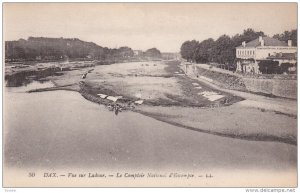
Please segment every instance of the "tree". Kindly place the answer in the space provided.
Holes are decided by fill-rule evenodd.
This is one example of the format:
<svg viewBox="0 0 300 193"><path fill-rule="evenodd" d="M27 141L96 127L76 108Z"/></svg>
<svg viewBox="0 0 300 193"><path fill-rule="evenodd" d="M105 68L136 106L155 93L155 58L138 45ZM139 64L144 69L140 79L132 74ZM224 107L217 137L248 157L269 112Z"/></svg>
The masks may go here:
<svg viewBox="0 0 300 193"><path fill-rule="evenodd" d="M199 44L199 42L195 40L191 40L193 41L187 41L182 44L180 51L182 58L186 59L188 61L193 61L191 62L195 61L195 57L196 55L195 53L197 48Z"/></svg>
<svg viewBox="0 0 300 193"><path fill-rule="evenodd" d="M215 42L214 41L212 38L209 38L199 43L194 54L195 61L198 63L206 63L210 61L210 56L212 53L212 49L214 45Z"/></svg>
<svg viewBox="0 0 300 193"><path fill-rule="evenodd" d="M122 58L124 58L133 57L134 53L132 49L128 47L120 47L119 49L119 53Z"/></svg>
<svg viewBox="0 0 300 193"><path fill-rule="evenodd" d="M289 74L290 72L289 73L289 68L295 66L294 64L286 62L287 63L283 63L280 65L280 69L282 71L279 73L285 73Z"/></svg>
<svg viewBox="0 0 300 193"><path fill-rule="evenodd" d="M243 34L236 34L232 39L234 43L235 47L240 46L245 40L245 42L249 42L253 40L258 38L260 36L265 36L264 32L260 31L261 32L256 32L256 31L250 28L249 28L245 30L244 30Z"/></svg>
<svg viewBox="0 0 300 193"><path fill-rule="evenodd" d="M279 62L277 61L265 60L258 62L260 72L262 72L264 74L275 74L280 73L280 71Z"/></svg>
<svg viewBox="0 0 300 193"><path fill-rule="evenodd" d="M212 49L212 60L221 64L226 64L228 68L231 63L233 63L233 62L235 58L235 47L233 42L230 37L226 35L222 35L216 40L214 45Z"/></svg>
<svg viewBox="0 0 300 193"><path fill-rule="evenodd" d="M287 31L286 31L281 34L276 34L272 37L278 39L279 39L279 40L287 42L288 40L292 40L292 44L293 46L297 46L297 29L293 29L295 30Z"/></svg>
<svg viewBox="0 0 300 193"><path fill-rule="evenodd" d="M59 60L65 57L72 58L82 58L103 59L119 59L128 58L133 56L133 52L131 48L127 47L122 47L118 49L114 49L104 48L94 43L90 42L85 42L75 38L68 39L60 38L31 37L30 36L27 40L21 39L17 41L5 41L5 58L11 60L19 59L30 60L34 60L38 57L44 59Z"/></svg>
<svg viewBox="0 0 300 193"><path fill-rule="evenodd" d="M145 56L150 57L157 58L161 58L161 52L156 48L152 48L147 50L146 51L144 54Z"/></svg>
<svg viewBox="0 0 300 193"><path fill-rule="evenodd" d="M244 41L248 42L258 38L260 36L265 36L264 33L265 32L259 31L261 32L257 32L251 28L247 28L249 29L244 30L243 34L241 36L242 41Z"/></svg>

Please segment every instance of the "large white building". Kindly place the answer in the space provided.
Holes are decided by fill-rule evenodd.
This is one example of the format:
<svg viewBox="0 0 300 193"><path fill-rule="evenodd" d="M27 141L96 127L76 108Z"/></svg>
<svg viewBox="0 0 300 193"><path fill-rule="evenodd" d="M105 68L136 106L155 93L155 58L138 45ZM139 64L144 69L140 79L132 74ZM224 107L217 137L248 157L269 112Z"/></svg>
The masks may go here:
<svg viewBox="0 0 300 193"><path fill-rule="evenodd" d="M277 63L280 67L282 63L289 63L295 65L297 61L297 47L292 47L292 41L290 40L287 42L280 41L276 39L268 37L264 37L260 36L260 37L254 40L247 43L243 42L241 46L236 47L237 68L236 71L245 73L249 73L260 74L261 72L259 69L259 63L263 61L270 61L279 62Z"/></svg>

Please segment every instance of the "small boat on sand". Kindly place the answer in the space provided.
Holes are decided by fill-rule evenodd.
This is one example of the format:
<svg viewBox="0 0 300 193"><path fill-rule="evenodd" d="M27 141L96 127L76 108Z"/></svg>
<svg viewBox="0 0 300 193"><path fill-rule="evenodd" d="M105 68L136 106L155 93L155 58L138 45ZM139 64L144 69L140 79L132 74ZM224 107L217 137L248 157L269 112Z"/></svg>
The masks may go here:
<svg viewBox="0 0 300 193"><path fill-rule="evenodd" d="M142 100L137 100L139 101L135 101L134 103L140 105L145 101Z"/></svg>
<svg viewBox="0 0 300 193"><path fill-rule="evenodd" d="M99 97L104 99L109 95L102 94L97 94Z"/></svg>

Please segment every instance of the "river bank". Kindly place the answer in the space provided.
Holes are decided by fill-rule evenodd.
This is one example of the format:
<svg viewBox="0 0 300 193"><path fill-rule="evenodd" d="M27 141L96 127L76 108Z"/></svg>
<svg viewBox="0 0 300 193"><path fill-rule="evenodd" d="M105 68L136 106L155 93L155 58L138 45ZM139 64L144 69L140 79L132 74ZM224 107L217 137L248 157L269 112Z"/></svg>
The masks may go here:
<svg viewBox="0 0 300 193"><path fill-rule="evenodd" d="M159 121L144 115L130 111L121 113L117 116L109 111L103 106L86 100L77 92L62 91L27 93L27 86L10 88L5 91L5 102L4 133L4 174L11 178L4 183L16 183L16 176L21 176L20 181L24 179L23 184L28 185L27 180L28 168L39 176L46 171L78 173L101 171L101 173L149 172L158 173L183 173L188 171L201 175L212 174L220 180L227 179L231 176L244 176L249 186L249 178L256 175L269 179L270 174L274 176L274 171L281 175L275 175L279 180L296 178L297 156L297 146L281 143L258 141L241 140L189 130L181 126L176 126ZM51 86L51 82L45 83L34 82L28 85L29 88ZM108 180L100 178L94 181L95 185L102 185L102 180ZM277 181L272 178L272 183L278 185ZM138 107L149 107L149 105L142 105ZM73 182L78 184L78 179ZM173 108L179 110L179 106ZM160 114L166 114L163 110ZM289 179L289 183L295 183ZM179 178L178 183L183 180ZM229 174L225 176L221 174Z"/></svg>
<svg viewBox="0 0 300 193"><path fill-rule="evenodd" d="M86 99L99 104L110 106L117 104L124 110L134 111L161 121L188 129L228 137L258 141L271 141L280 142L297 145L297 119L295 115L282 114L278 112L245 106L241 102L243 98L224 92L222 92L190 78L185 75L179 66L179 62L174 61L162 62L155 62L143 62L120 64L115 64L107 66L99 66L64 72L64 75L58 76L48 77L56 86L52 88L40 89L34 91L68 90L77 91ZM220 100L210 101L198 93L206 91L207 92L215 92L222 96ZM106 99L102 99L98 94L102 94L112 96L122 96L122 99L115 102ZM134 104L136 100L144 100L142 105ZM82 74L92 70L94 70L87 74L86 78L82 80Z"/></svg>
<svg viewBox="0 0 300 193"><path fill-rule="evenodd" d="M180 127L191 130L220 136L253 141L261 141L280 142L295 145L297 145L297 140L295 126L296 128L296 117L287 115L284 115L277 112L267 111L263 111L259 109L249 108L245 108L238 104L226 107L208 108L187 107L181 106L166 106L140 105L133 108L126 108L129 100L125 102L119 102L122 106L124 110L130 110L158 120L167 123ZM103 105L111 105L111 102L102 99L91 94L84 89L80 90L80 92L83 97L88 100ZM243 119L247 117L247 122ZM274 120L270 122L271 119Z"/></svg>

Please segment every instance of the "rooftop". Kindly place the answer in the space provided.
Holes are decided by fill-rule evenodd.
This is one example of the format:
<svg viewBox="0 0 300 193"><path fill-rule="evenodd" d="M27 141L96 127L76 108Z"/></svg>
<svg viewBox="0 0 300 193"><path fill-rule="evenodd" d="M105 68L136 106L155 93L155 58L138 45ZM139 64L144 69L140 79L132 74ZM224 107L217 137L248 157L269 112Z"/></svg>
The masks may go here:
<svg viewBox="0 0 300 193"><path fill-rule="evenodd" d="M284 42L274 38L266 37L262 37L262 40L264 40L264 46L288 46L288 43ZM245 47L256 47L261 46L261 44L259 40L259 38L256 39L251 41L247 43L246 43ZM244 46L242 45L241 45L236 48L241 48Z"/></svg>

